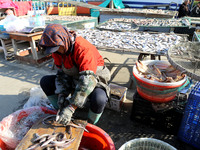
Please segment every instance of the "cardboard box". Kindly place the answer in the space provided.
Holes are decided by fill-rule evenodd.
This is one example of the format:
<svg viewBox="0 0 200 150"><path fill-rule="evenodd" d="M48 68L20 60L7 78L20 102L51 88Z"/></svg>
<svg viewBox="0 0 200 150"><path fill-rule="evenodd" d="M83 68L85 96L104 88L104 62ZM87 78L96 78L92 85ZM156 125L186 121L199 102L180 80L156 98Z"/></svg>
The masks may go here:
<svg viewBox="0 0 200 150"><path fill-rule="evenodd" d="M112 83L109 84L110 88L110 101L107 103L106 108L108 108L119 112L121 110L122 106L124 101L125 103L126 98L127 88L122 86L117 85Z"/></svg>

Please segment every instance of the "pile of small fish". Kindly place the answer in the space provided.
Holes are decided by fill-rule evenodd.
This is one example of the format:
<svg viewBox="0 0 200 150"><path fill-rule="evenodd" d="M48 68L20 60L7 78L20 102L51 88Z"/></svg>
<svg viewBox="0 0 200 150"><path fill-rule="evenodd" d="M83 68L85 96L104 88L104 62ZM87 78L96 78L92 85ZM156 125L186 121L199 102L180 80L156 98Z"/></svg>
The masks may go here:
<svg viewBox="0 0 200 150"><path fill-rule="evenodd" d="M56 20L71 21L79 21L91 19L96 19L94 17L82 16L66 16L52 15L46 15L45 18L45 20L52 21Z"/></svg>
<svg viewBox="0 0 200 150"><path fill-rule="evenodd" d="M138 61L140 62L136 62L136 67L138 71L142 76L143 74L143 77L148 79L150 80L162 82L176 82L182 80L185 76L185 74L182 74L184 73L176 69L172 66L170 65L164 69L158 67L158 65L154 64L145 65L145 64L141 62L143 61Z"/></svg>
<svg viewBox="0 0 200 150"><path fill-rule="evenodd" d="M91 43L99 48L115 48L113 49L118 50L137 51L135 50L141 51L154 53L161 54L166 54L167 50L171 47L169 46L175 45L182 41L187 41L189 40L185 37L174 34L156 33L154 34L146 32L115 32L109 31L89 30L76 30L77 34L81 36L91 42Z"/></svg>
<svg viewBox="0 0 200 150"><path fill-rule="evenodd" d="M156 26L161 27L159 26L166 27L170 27L174 26L172 27L188 26L190 25L190 21L189 20L185 18L180 18L178 19L174 18L168 19L164 19L158 18L160 19L155 18L139 19L133 18L135 19L125 18L113 18L115 19L111 19L107 22L106 22L108 25L113 24L118 22L122 22L126 25L125 23L130 23L128 24L132 23L136 24L138 26ZM102 25L104 25L103 23Z"/></svg>
<svg viewBox="0 0 200 150"><path fill-rule="evenodd" d="M190 21L189 23L188 19L174 19L176 18L168 19L159 19L153 18L155 19L132 19L132 23L133 21L136 25L141 26L151 26L166 27L177 27L184 26L188 26L190 25Z"/></svg>
<svg viewBox="0 0 200 150"><path fill-rule="evenodd" d="M166 10L158 9L140 9L130 8L127 8L123 9L117 9L107 10L103 9L100 11L108 11L119 12L134 13L134 12L137 13L153 14L160 14L169 15L173 15L177 12L175 11Z"/></svg>
<svg viewBox="0 0 200 150"><path fill-rule="evenodd" d="M132 29L131 24L132 23L120 22L114 22L116 21L110 22L111 21L104 23L99 26L100 29L117 30L131 30Z"/></svg>

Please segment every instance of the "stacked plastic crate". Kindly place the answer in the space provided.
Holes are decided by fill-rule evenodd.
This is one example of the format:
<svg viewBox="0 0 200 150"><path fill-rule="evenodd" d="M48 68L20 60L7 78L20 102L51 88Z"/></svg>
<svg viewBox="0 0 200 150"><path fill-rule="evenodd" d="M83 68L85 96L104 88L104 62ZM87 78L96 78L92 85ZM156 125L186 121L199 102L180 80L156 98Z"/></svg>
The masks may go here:
<svg viewBox="0 0 200 150"><path fill-rule="evenodd" d="M178 135L179 139L187 143L192 145L197 148L200 148L200 82L197 82L189 95L187 104L185 110L181 125L179 130L179 134Z"/></svg>

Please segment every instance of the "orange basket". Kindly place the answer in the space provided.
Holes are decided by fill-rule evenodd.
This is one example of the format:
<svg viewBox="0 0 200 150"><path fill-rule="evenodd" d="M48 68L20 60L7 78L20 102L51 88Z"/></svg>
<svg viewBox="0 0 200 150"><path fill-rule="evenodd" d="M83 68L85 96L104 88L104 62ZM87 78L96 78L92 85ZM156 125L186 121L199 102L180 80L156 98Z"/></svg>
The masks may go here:
<svg viewBox="0 0 200 150"><path fill-rule="evenodd" d="M141 97L152 102L156 102L161 103L170 101L174 99L178 91L179 87L185 86L188 83L187 76L186 76L181 80L177 82L168 83L164 82L160 82L152 80L145 78L141 75L139 73L135 65L133 68L133 79L136 83L137 92L138 92ZM169 62L165 61L155 60L148 60L142 62L147 65L148 64L153 63L162 68L164 67L165 68L170 65Z"/></svg>

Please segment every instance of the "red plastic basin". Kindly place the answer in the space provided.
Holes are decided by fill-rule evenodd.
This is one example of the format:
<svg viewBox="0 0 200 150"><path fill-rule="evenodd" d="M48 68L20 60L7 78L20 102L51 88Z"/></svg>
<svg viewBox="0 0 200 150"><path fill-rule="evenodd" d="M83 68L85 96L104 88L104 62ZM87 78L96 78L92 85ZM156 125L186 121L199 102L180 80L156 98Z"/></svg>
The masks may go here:
<svg viewBox="0 0 200 150"><path fill-rule="evenodd" d="M86 128L89 132L89 133L84 131L82 139L80 145L79 150L85 149L96 150L115 150L115 147L113 142L109 135L103 130L100 128L96 126L89 123L88 123L86 127ZM43 112L44 111L47 114L56 114L56 112L47 108L43 107L41 107ZM0 139L0 149L3 150L9 150L11 149L7 148L6 144ZM19 122L22 118L29 116L28 115L25 111L21 111L18 117Z"/></svg>

